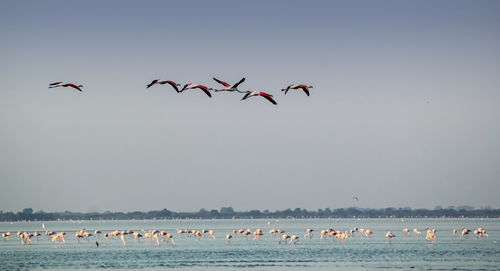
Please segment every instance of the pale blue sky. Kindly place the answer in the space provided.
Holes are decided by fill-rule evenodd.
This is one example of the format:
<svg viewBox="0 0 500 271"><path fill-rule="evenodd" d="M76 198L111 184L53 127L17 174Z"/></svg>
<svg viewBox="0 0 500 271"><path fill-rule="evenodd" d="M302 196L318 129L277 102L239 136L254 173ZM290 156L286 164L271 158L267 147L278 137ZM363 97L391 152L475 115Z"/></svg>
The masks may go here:
<svg viewBox="0 0 500 271"><path fill-rule="evenodd" d="M353 206L352 195L358 195L360 207L428 207L466 204L499 207L500 173L500 3L495 1L26 1L1 1L0 6L0 165L0 210L19 210L23 208L84 211L169 209L179 211L232 206L237 209L332 208ZM261 90L276 96L278 107L258 97L240 103L241 94L215 93L211 99L195 91L178 95L167 86L144 90L147 82L158 78L216 86L213 76L229 82L247 78L241 89ZM289 83L303 83L314 85L310 98L298 91L284 96L280 89ZM84 93L64 89L47 89L47 84L59 80L84 84Z"/></svg>

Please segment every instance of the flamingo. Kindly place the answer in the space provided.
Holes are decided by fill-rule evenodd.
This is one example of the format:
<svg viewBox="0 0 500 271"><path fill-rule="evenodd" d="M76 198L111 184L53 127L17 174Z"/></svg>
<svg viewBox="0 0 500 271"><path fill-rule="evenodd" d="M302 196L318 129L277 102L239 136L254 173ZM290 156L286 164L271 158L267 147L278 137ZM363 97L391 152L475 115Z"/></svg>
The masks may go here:
<svg viewBox="0 0 500 271"><path fill-rule="evenodd" d="M311 95L309 93L309 89L312 88L313 88L313 86L309 86L301 84L294 84L290 85L286 88L281 90L286 92L284 93L286 94L291 89L302 89L306 94L307 96Z"/></svg>
<svg viewBox="0 0 500 271"><path fill-rule="evenodd" d="M104 234L104 237L106 244L109 244L109 238L110 234L109 233L105 233L107 234Z"/></svg>
<svg viewBox="0 0 500 271"><path fill-rule="evenodd" d="M209 230L208 232L209 236L211 239L215 240L215 232L213 230Z"/></svg>
<svg viewBox="0 0 500 271"><path fill-rule="evenodd" d="M334 237L340 240L341 242L345 242L343 241L348 238L348 236L347 232L337 232L336 236Z"/></svg>
<svg viewBox="0 0 500 271"><path fill-rule="evenodd" d="M395 235L391 232L390 231L386 233L385 237L389 239L389 242L391 242L391 239L397 236Z"/></svg>
<svg viewBox="0 0 500 271"><path fill-rule="evenodd" d="M290 236L290 244L296 244L298 242L299 238L299 237L295 235L291 235L293 236Z"/></svg>
<svg viewBox="0 0 500 271"><path fill-rule="evenodd" d="M434 245L436 238L436 230L434 229L428 229L426 233L426 235L425 239L427 240L431 240Z"/></svg>
<svg viewBox="0 0 500 271"><path fill-rule="evenodd" d="M167 244L170 243L174 245L175 245L175 241L172 234L166 233L164 236L165 240L166 238Z"/></svg>
<svg viewBox="0 0 500 271"><path fill-rule="evenodd" d="M477 233L478 237L488 237L488 235L487 231L483 228L479 228L477 229L478 235Z"/></svg>
<svg viewBox="0 0 500 271"><path fill-rule="evenodd" d="M242 233L246 238L248 241L249 237L250 233L251 235L251 230L249 229L246 230L245 229L243 233Z"/></svg>
<svg viewBox="0 0 500 271"><path fill-rule="evenodd" d="M219 80L214 77L213 80L214 80L225 87L224 89L216 89L213 91L217 92L224 91L228 91L232 92L235 91L242 92L237 89L237 87L246 80L243 78L238 82L232 85L229 84L229 83Z"/></svg>
<svg viewBox="0 0 500 271"><path fill-rule="evenodd" d="M151 82L151 83L147 85L147 88L149 88L154 85L156 84L165 85L163 84L168 84L172 86L176 91L178 93L180 93L180 91L178 87L181 86L180 84L170 80L159 81L161 80L157 79L156 79Z"/></svg>
<svg viewBox="0 0 500 271"><path fill-rule="evenodd" d="M321 239L326 240L327 236L327 232L328 234L327 230L321 230L320 235L321 233L320 238Z"/></svg>
<svg viewBox="0 0 500 271"><path fill-rule="evenodd" d="M134 238L135 241L139 242L141 237L143 237L143 236L142 234L138 232L134 232L133 234Z"/></svg>
<svg viewBox="0 0 500 271"><path fill-rule="evenodd" d="M11 236L12 236L12 233L10 232L5 232L7 233L2 233L2 237L6 240L7 239Z"/></svg>
<svg viewBox="0 0 500 271"><path fill-rule="evenodd" d="M83 85L77 85L72 83L57 82L49 84L49 88L64 87L71 87L76 89L82 92Z"/></svg>
<svg viewBox="0 0 500 271"><path fill-rule="evenodd" d="M273 98L273 96L269 94L264 92L252 91L248 91L241 100L242 101L254 96L261 96L263 97L275 105L277 105L277 103Z"/></svg>
<svg viewBox="0 0 500 271"><path fill-rule="evenodd" d="M374 232L372 230L368 229L366 230L365 231L365 236L367 236L367 237L373 234Z"/></svg>
<svg viewBox="0 0 500 271"><path fill-rule="evenodd" d="M262 238L263 234L263 233L262 229L257 229L254 233L254 240L260 240Z"/></svg>
<svg viewBox="0 0 500 271"><path fill-rule="evenodd" d="M195 84L189 83L185 85L180 92L183 92L184 90L193 89L199 88L200 89L206 94L210 97L212 97L210 91L210 90L214 90L211 88L209 88L203 85L197 84Z"/></svg>
<svg viewBox="0 0 500 271"><path fill-rule="evenodd" d="M25 245L31 245L32 243L31 237L33 237L33 234L29 234L28 232L24 232L20 235L22 242L22 244Z"/></svg>
<svg viewBox="0 0 500 271"><path fill-rule="evenodd" d="M62 243L64 243L64 239L62 235L52 235L51 237L51 241L55 244Z"/></svg>
<svg viewBox="0 0 500 271"><path fill-rule="evenodd" d="M310 240L313 236L313 231L315 230L308 228L310 229L306 229L306 235L305 233L304 238L309 238Z"/></svg>
<svg viewBox="0 0 500 271"><path fill-rule="evenodd" d="M291 238L291 236L286 234L283 234L280 239L279 242L280 245L283 241L286 245L286 241Z"/></svg>
<svg viewBox="0 0 500 271"><path fill-rule="evenodd" d="M231 244L231 239L234 237L230 234L227 234L226 237L226 242L228 245Z"/></svg>
<svg viewBox="0 0 500 271"><path fill-rule="evenodd" d="M463 237L468 236L468 235L471 231L471 230L466 228L462 228L461 236Z"/></svg>

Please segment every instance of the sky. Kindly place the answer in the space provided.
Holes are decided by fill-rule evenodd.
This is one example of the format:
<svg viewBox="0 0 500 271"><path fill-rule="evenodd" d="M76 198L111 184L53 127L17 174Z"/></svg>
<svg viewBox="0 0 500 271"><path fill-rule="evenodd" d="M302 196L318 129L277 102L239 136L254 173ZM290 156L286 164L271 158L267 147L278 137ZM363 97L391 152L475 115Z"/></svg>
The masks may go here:
<svg viewBox="0 0 500 271"><path fill-rule="evenodd" d="M231 206L237 210L302 208L383 207L432 208L436 206L464 205L500 207L500 1L97 1L50 1L0 1L0 210L20 210L27 207L47 211L126 211L167 209L177 211L193 211ZM242 93L213 93L213 99L198 90L177 94L169 85L144 88L153 78L218 87L212 76L231 83L246 78L240 89L264 91L275 96L277 107L257 96L241 102ZM309 98L302 91L290 91L286 96L279 90L292 83L314 85ZM83 93L67 88L48 89L48 83L65 81L84 85Z"/></svg>

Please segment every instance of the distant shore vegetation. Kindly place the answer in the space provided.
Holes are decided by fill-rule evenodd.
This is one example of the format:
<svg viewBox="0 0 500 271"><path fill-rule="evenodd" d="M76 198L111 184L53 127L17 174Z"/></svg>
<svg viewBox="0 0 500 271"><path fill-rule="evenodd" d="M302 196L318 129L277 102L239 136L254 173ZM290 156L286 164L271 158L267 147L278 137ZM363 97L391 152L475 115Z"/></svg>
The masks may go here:
<svg viewBox="0 0 500 271"><path fill-rule="evenodd" d="M256 219L261 218L266 219L289 218L404 218L500 218L500 209L493 209L489 207L476 208L469 206L452 206L444 208L437 206L433 209L391 208L361 208L355 207L331 209L330 208L311 210L298 208L272 211L264 210L237 211L230 207L223 207L218 210L215 209L209 210L203 208L198 211L192 212L177 212L166 209L149 211L113 212L109 211L101 212L73 212L69 211L59 212L45 212L41 210L35 212L32 208L25 208L21 211L17 212L7 211L0 211L0 221L44 221L67 220L121 220L166 219L247 219L252 218Z"/></svg>

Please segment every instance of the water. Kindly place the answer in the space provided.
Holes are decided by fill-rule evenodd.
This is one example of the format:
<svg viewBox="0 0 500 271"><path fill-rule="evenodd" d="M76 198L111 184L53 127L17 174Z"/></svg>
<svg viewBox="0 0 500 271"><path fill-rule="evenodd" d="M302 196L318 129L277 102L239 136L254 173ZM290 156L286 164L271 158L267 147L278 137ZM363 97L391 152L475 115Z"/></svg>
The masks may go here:
<svg viewBox="0 0 500 271"><path fill-rule="evenodd" d="M53 231L67 231L66 244L55 245L44 236L34 237L32 245L22 246L18 237L14 236L5 241L0 240L0 270L36 270L45 269L74 270L78 269L149 270L169 269L188 270L231 270L239 267L248 270L367 270L381 269L444 270L500 270L500 219L407 219L403 221L399 219L294 219L267 220L263 219L236 220L184 220L71 221L45 222L46 229ZM159 246L143 240L139 243L133 241L130 235L124 247L118 239L113 239L107 245L102 236L98 239L100 246L96 248L94 237L79 242L73 237L75 231L82 228L92 233L96 228L105 232L116 230L130 230L153 229L164 230L174 234L176 245L170 245L161 241ZM354 227L369 228L375 232L370 238L360 237L359 233L343 242L319 239L319 231L328 227L343 231ZM262 240L248 240L239 234L230 245L226 244L225 235L238 228L263 229L265 234ZM42 231L41 222L1 222L0 232L35 231ZM278 228L301 237L297 245L278 245L278 237L274 238L267 233L270 228ZM179 228L200 229L215 229L216 240L205 238L200 239L174 233ZM483 227L488 231L489 237L485 238L451 236L451 229L462 227L473 229ZM417 228L422 231L426 226L437 229L437 239L434 244L424 239L424 233L419 236L406 236L401 230L406 227L410 229ZM310 239L303 239L306 227L315 229L314 237ZM397 235L390 243L384 236L387 231L391 231Z"/></svg>

